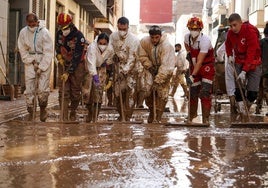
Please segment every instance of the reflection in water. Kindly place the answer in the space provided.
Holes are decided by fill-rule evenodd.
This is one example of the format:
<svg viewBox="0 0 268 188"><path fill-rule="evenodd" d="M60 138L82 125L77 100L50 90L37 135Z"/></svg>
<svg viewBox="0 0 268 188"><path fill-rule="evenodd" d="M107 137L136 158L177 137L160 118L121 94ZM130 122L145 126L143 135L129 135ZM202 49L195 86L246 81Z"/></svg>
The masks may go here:
<svg viewBox="0 0 268 188"><path fill-rule="evenodd" d="M210 128L175 128L149 124L131 125L116 124L110 125L89 125L85 124L73 125L52 124L46 125L20 125L12 123L7 123L0 127L1 144L0 153L0 166L1 170L0 187L245 187L249 185L253 187L268 187L267 171L268 161L268 134L262 129L250 129Z"/></svg>

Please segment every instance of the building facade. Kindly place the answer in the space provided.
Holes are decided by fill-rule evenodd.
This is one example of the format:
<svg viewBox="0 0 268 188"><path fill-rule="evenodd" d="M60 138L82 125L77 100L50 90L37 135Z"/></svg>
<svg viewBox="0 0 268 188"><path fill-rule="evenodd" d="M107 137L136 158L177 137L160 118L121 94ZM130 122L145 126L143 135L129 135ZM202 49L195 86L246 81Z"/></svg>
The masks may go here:
<svg viewBox="0 0 268 188"><path fill-rule="evenodd" d="M0 51L1 54L0 65L12 84L17 84L24 85L24 67L22 62L21 62L17 48L17 40L19 32L26 24L25 17L30 12L36 13L40 20L40 24L43 24L47 27L51 34L53 39L55 39L55 34L57 30L56 18L59 13L63 12L71 14L73 17L73 22L84 35L89 42L92 42L97 34L102 31L110 34L115 28L117 19L123 14L122 6L123 0L23 0L25 1L17 0L0 0L1 5L0 18L1 27L0 32L0 39L3 51ZM53 63L53 69L51 77L51 88L55 88L57 85L56 81L57 75L57 67L55 63ZM6 82L5 78L1 72L0 74L0 84L5 84Z"/></svg>

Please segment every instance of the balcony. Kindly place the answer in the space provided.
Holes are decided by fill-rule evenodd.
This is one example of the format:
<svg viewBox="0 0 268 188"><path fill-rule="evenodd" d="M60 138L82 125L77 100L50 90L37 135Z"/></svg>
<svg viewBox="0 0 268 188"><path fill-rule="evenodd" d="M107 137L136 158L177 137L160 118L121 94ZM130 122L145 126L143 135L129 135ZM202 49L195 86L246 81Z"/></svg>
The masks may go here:
<svg viewBox="0 0 268 188"><path fill-rule="evenodd" d="M109 34L113 32L115 30L114 27L114 17L111 13L107 11L108 18L95 18L94 21L94 28L101 29L103 33L104 32L105 32Z"/></svg>
<svg viewBox="0 0 268 188"><path fill-rule="evenodd" d="M255 10L255 11L250 13L249 16L249 21L250 23L258 28L263 28L264 26L264 10Z"/></svg>
<svg viewBox="0 0 268 188"><path fill-rule="evenodd" d="M94 17L97 18L105 18L107 15L106 10L107 4L107 0L74 0L81 6Z"/></svg>

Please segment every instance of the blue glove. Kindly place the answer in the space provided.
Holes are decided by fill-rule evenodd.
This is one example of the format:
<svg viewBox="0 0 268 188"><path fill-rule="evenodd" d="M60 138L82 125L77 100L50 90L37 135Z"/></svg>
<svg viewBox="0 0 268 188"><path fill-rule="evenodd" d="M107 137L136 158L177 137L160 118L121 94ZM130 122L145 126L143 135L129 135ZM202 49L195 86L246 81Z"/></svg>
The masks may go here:
<svg viewBox="0 0 268 188"><path fill-rule="evenodd" d="M96 73L96 75L93 75L93 81L96 86L99 86L100 84L99 77Z"/></svg>
<svg viewBox="0 0 268 188"><path fill-rule="evenodd" d="M188 77L187 76L186 81L188 85L192 85L194 83L194 79L192 75Z"/></svg>

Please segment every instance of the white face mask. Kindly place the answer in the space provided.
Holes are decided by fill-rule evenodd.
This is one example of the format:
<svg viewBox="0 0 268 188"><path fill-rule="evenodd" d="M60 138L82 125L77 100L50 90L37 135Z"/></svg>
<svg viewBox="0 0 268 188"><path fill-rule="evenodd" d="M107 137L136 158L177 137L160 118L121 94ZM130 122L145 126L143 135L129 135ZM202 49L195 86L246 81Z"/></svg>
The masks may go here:
<svg viewBox="0 0 268 188"><path fill-rule="evenodd" d="M123 38L125 38L127 34L127 31L122 31L120 30L118 31L120 36Z"/></svg>
<svg viewBox="0 0 268 188"><path fill-rule="evenodd" d="M198 31L190 31L190 35L194 38L195 38L201 33Z"/></svg>
<svg viewBox="0 0 268 188"><path fill-rule="evenodd" d="M34 33L38 27L37 26L33 27L29 27L28 25L28 28L30 31Z"/></svg>
<svg viewBox="0 0 268 188"><path fill-rule="evenodd" d="M70 34L71 30L70 32L70 28L67 29L63 30L62 31L64 37L65 35L65 37Z"/></svg>
<svg viewBox="0 0 268 188"><path fill-rule="evenodd" d="M106 50L107 46L108 45L98 45L98 47L102 53L103 52Z"/></svg>

